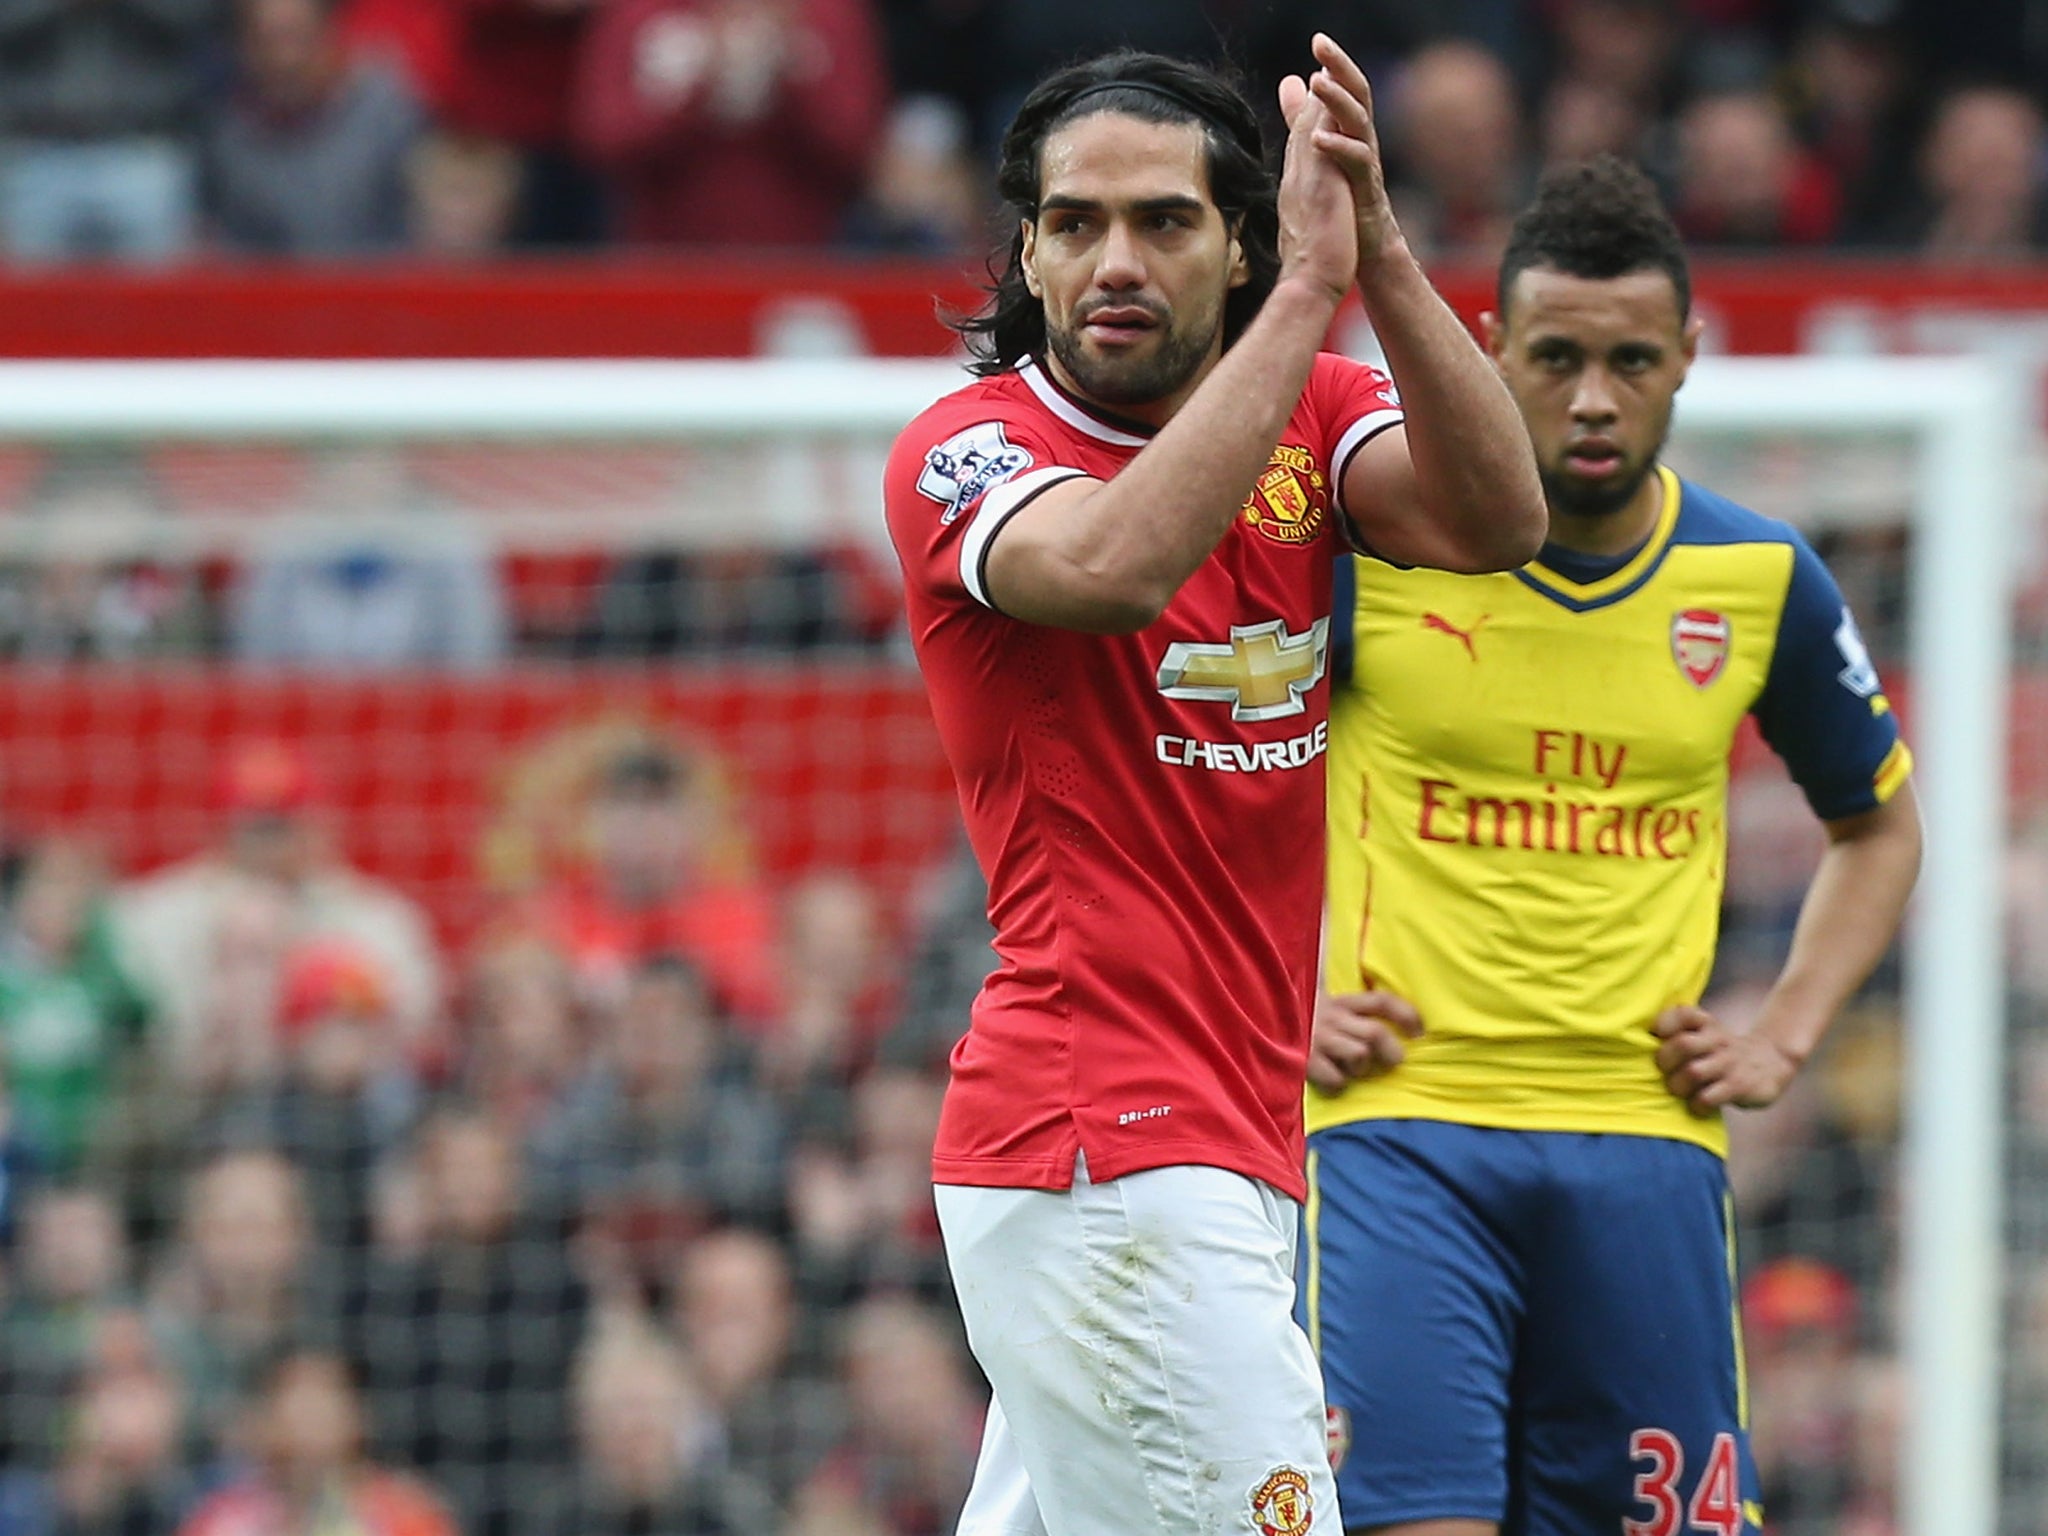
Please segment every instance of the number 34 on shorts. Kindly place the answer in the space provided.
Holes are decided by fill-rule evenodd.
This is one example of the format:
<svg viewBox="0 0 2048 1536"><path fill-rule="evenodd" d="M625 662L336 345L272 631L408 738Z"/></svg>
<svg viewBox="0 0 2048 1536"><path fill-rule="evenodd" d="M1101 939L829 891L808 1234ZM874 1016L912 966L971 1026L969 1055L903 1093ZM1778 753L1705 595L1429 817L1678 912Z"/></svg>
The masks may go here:
<svg viewBox="0 0 2048 1536"><path fill-rule="evenodd" d="M1741 1499L1736 1438L1726 1431L1715 1436L1706 1470L1698 1479L1689 1504L1682 1504L1678 1494L1687 1470L1679 1437L1663 1429L1643 1428L1630 1435L1629 1454L1637 1469L1633 1487L1634 1497L1648 1513L1624 1521L1623 1536L1685 1536L1689 1533L1709 1533L1713 1536L1740 1536L1761 1527L1761 1509Z"/></svg>

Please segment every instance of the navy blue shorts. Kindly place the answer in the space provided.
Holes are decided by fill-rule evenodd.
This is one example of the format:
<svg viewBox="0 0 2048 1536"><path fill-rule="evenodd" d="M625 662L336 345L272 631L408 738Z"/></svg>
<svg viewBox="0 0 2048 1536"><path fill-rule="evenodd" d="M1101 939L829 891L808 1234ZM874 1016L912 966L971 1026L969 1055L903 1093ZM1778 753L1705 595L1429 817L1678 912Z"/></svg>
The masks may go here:
<svg viewBox="0 0 2048 1536"><path fill-rule="evenodd" d="M1341 1510L1348 1530L1441 1517L1498 1521L1506 1536L1578 1536L1626 1531L1632 1536L1742 1536L1761 1527L1731 1273L1733 1257L1725 1168L1717 1156L1693 1144L1648 1137L1492 1130L1431 1121L1381 1120L1339 1126L1311 1136L1300 1308L1324 1371Z"/></svg>

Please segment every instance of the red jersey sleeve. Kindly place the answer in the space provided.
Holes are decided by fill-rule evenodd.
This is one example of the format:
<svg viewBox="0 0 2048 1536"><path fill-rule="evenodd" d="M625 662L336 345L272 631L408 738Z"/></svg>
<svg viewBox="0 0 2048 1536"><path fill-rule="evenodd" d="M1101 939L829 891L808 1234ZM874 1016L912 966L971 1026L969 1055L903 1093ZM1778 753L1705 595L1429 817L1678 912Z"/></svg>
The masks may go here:
<svg viewBox="0 0 2048 1536"><path fill-rule="evenodd" d="M984 582L987 553L999 530L1031 501L1053 486L1088 474L1070 462L1033 414L991 393L970 390L942 402L914 421L897 442L884 477L885 503L891 536L911 588L945 601L964 597L993 610Z"/></svg>
<svg viewBox="0 0 2048 1536"><path fill-rule="evenodd" d="M1332 477L1332 498L1347 537L1361 548L1354 512L1344 504L1342 490L1351 461L1365 444L1403 421L1398 393L1390 377L1378 369L1343 356L1326 353L1317 358L1303 399L1321 436Z"/></svg>

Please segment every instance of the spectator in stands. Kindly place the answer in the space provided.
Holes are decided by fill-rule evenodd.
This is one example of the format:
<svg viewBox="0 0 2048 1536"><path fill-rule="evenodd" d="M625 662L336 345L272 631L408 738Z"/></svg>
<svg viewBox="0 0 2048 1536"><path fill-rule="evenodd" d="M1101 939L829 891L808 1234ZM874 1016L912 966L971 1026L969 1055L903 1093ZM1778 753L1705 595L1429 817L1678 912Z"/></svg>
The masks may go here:
<svg viewBox="0 0 2048 1536"><path fill-rule="evenodd" d="M1634 161L1646 160L1653 121L1642 102L1604 83L1566 75L1549 83L1538 108L1536 131L1539 157L1544 168L1612 154Z"/></svg>
<svg viewBox="0 0 2048 1536"><path fill-rule="evenodd" d="M1882 0L1827 0L1799 37L1790 58L1799 133L1842 189L1841 243L1865 246L1899 230L1908 215L1913 186L1907 173L1921 131L1924 105L1914 87L1919 72L1907 65L1904 32Z"/></svg>
<svg viewBox="0 0 2048 1536"><path fill-rule="evenodd" d="M566 957L539 935L515 932L495 938L478 957L471 971L468 1018L461 1045L459 1076L466 1095L521 1141L558 1118L572 1087L583 1073L584 1053L574 1002L572 980Z"/></svg>
<svg viewBox="0 0 2048 1536"><path fill-rule="evenodd" d="M1652 116L1660 115L1675 89L1674 74L1679 58L1685 7L1668 0L1559 0L1547 8L1550 22L1550 78L1554 81L1578 81L1599 83Z"/></svg>
<svg viewBox="0 0 2048 1536"><path fill-rule="evenodd" d="M172 1531L195 1496L196 1485L184 1461L185 1405L175 1378L153 1357L94 1365L51 1416L60 1427L61 1453L49 1473L15 1471L0 1481L0 1532L8 1536L146 1536Z"/></svg>
<svg viewBox="0 0 2048 1536"><path fill-rule="evenodd" d="M27 1201L7 1303L0 1324L0 1466L52 1466L61 1447L59 1404L87 1367L109 1318L133 1305L129 1259L117 1210L107 1197L80 1186L45 1187Z"/></svg>
<svg viewBox="0 0 2048 1536"><path fill-rule="evenodd" d="M2022 90L1996 85L1975 85L1955 89L1938 104L1919 160L1923 203L1908 229L1910 243L1928 256L1946 259L2011 259L2048 248L2048 197L2044 197L2043 164L2048 155L2048 137L2039 103Z"/></svg>
<svg viewBox="0 0 2048 1536"><path fill-rule="evenodd" d="M792 1157L789 1186L799 1286L813 1305L835 1306L877 1288L910 1289L934 1299L950 1294L931 1194L929 1164L944 1080L916 1072L885 1069L870 1073L855 1087L851 1135L838 1137L827 1127L800 1126L801 1142Z"/></svg>
<svg viewBox="0 0 2048 1536"><path fill-rule="evenodd" d="M301 942L284 960L276 1012L283 1066L277 1080L225 1104L200 1139L209 1143L274 1147L289 1156L306 1177L315 1235L344 1268L362 1261L369 1242L371 1190L377 1166L400 1142L415 1111L418 1089L397 1040L389 989L373 960L349 940L318 939Z"/></svg>
<svg viewBox="0 0 2048 1536"><path fill-rule="evenodd" d="M622 557L608 573L596 600L593 630L583 648L605 655L657 657L685 654L719 658L742 652L789 654L874 643L890 626L893 608L877 626L859 566L835 552L738 546L686 553L661 550ZM750 474L758 472L759 457L754 453L745 466Z"/></svg>
<svg viewBox="0 0 2048 1536"><path fill-rule="evenodd" d="M904 970L902 1003L895 1021L879 1046L878 1058L883 1065L943 1075L953 1047L966 1030L973 1005L998 960L993 950L994 930L987 918L987 886L965 837L958 839L945 865L935 873L915 925L917 937Z"/></svg>
<svg viewBox="0 0 2048 1536"><path fill-rule="evenodd" d="M616 180L624 239L650 245L823 246L836 238L865 180L882 132L888 101L879 33L869 0L616 0L596 14L579 68L574 116L580 144Z"/></svg>
<svg viewBox="0 0 2048 1536"><path fill-rule="evenodd" d="M982 71L996 55L992 32L1002 0L875 0L884 38L886 70L901 103L934 100L964 125L970 154L978 160L980 153L991 147L978 116L984 111Z"/></svg>
<svg viewBox="0 0 2048 1536"><path fill-rule="evenodd" d="M402 77L415 100L432 105L449 99L455 83L458 18L456 8L444 3L420 4L418 0L336 0L336 18L349 56L372 61Z"/></svg>
<svg viewBox="0 0 2048 1536"><path fill-rule="evenodd" d="M1701 96L1686 107L1679 123L1679 172L1674 214L1687 238L1696 245L1752 249L1823 244L1833 237L1840 213L1840 192L1822 163L1798 144L1783 110L1775 98L1762 89L1742 89Z"/></svg>
<svg viewBox="0 0 2048 1536"><path fill-rule="evenodd" d="M620 742L599 765L586 808L590 865L541 898L543 932L568 956L580 990L593 1001L615 1005L636 965L661 955L680 956L702 973L721 1012L757 1025L777 1016L781 990L773 965L776 922L773 904L744 871L743 857L711 758L649 737Z"/></svg>
<svg viewBox="0 0 2048 1536"><path fill-rule="evenodd" d="M524 1536L751 1536L777 1528L773 1508L764 1492L720 1465L716 1422L675 1346L643 1322L614 1319L596 1328L577 1358L572 1387L581 1456L573 1480L533 1509Z"/></svg>
<svg viewBox="0 0 2048 1536"><path fill-rule="evenodd" d="M1073 60L1125 45L1210 61L1219 59L1221 44L1204 6L1183 0L1126 0L1111 6L1095 0L1035 0L1022 4L994 0L985 41L973 60L973 85L983 117L980 127L983 145L993 147L1031 85L1054 68ZM1296 51L1306 50L1307 32L1296 36Z"/></svg>
<svg viewBox="0 0 2048 1536"><path fill-rule="evenodd" d="M241 1474L201 1503L179 1529L179 1536L309 1536L330 1531L355 1536L459 1536L458 1527L435 1495L419 1481L380 1468L365 1459L363 1411L346 1363L337 1354L295 1347L270 1360L253 1392L242 1437L252 1454Z"/></svg>
<svg viewBox="0 0 2048 1536"><path fill-rule="evenodd" d="M983 243L985 209L978 193L979 172L969 150L967 115L957 103L944 96L929 94L900 99L892 106L863 196L851 211L847 242L856 249L934 256L956 255Z"/></svg>
<svg viewBox="0 0 2048 1536"><path fill-rule="evenodd" d="M1276 146L1284 140L1284 128L1277 111L1277 84L1283 76L1307 69L1307 41L1319 30L1338 37L1375 83L1394 81L1402 61L1437 42L1460 37L1510 62L1519 74L1541 9L1515 0L1466 0L1449 7L1426 0L1387 0L1365 7L1352 0L1202 0L1200 10L1210 19L1228 57L1249 76L1254 104L1267 113L1268 140ZM1075 13L1084 9L1076 0L1061 0L1062 8ZM1099 8L1114 17L1122 8Z"/></svg>
<svg viewBox="0 0 2048 1536"><path fill-rule="evenodd" d="M375 1254L360 1288L343 1307L344 1336L367 1389L379 1460L419 1469L449 1496L465 1536L507 1536L522 1529L521 1516L545 1504L569 1466L569 1432L563 1387L588 1309L587 1290L575 1274L561 1224L531 1211L525 1202L516 1148L501 1128L472 1109L450 1105L429 1116L417 1139L424 1226L419 1247Z"/></svg>
<svg viewBox="0 0 2048 1536"><path fill-rule="evenodd" d="M414 903L389 885L351 869L334 851L324 794L303 752L281 741L260 739L225 748L215 798L224 822L219 843L192 858L148 875L117 892L115 922L120 956L155 1008L152 1041L174 1080L190 1082L222 1048L258 1058L236 1080L259 1080L275 1066L275 1031L264 1000L275 998L275 970L290 939L317 936L349 939L373 960L389 988L396 1028L407 1049L416 1048L437 1022L441 1001L440 964L425 916ZM217 956L223 943L245 939L265 953L251 959L243 997L224 999ZM233 1005L233 1038L215 1043L220 1011Z"/></svg>
<svg viewBox="0 0 2048 1536"><path fill-rule="evenodd" d="M69 1172L78 1166L103 1112L118 1050L140 1032L146 1017L144 999L119 962L105 912L104 873L97 858L79 843L51 838L33 846L0 930L0 1053L13 1120L10 1128L51 1172Z"/></svg>
<svg viewBox="0 0 2048 1536"><path fill-rule="evenodd" d="M402 525L387 519L366 525L355 514L373 507L346 490L326 511L286 518L257 541L239 574L229 602L229 641L236 660L255 665L356 671L425 666L477 671L503 660L509 645L509 624L497 570L481 538L447 518L417 507ZM275 0L300 5L310 0Z"/></svg>
<svg viewBox="0 0 2048 1536"><path fill-rule="evenodd" d="M9 656L40 663L131 659L145 655L190 654L199 649L198 625L192 621L199 601L185 576L164 566L84 557L26 561L0 574L0 647ZM53 519L68 517L96 498L87 496L39 509Z"/></svg>
<svg viewBox="0 0 2048 1536"><path fill-rule="evenodd" d="M195 989L190 1014L173 1021L158 1007L159 1028L120 1061L119 1087L94 1138L91 1172L121 1194L125 1219L140 1239L151 1242L175 1226L193 1159L221 1149L207 1140L208 1129L230 1104L273 1086L280 1062L277 1009L283 964L291 946L292 902L281 886L241 877L223 883L201 940L205 948L192 964Z"/></svg>
<svg viewBox="0 0 2048 1536"><path fill-rule="evenodd" d="M836 1100L870 1058L896 1001L883 961L882 918L874 890L853 871L825 871L805 876L784 896L780 956L785 998L779 1018L763 1040L761 1068L765 1081L792 1102L805 1119L813 1094Z"/></svg>
<svg viewBox="0 0 2048 1536"><path fill-rule="evenodd" d="M536 1183L555 1208L582 1213L606 1280L641 1292L670 1273L679 1247L691 1234L715 1219L774 1222L782 1216L783 1126L775 1103L753 1083L746 1045L716 1023L701 979L685 961L661 957L641 965L599 1041L591 1063L552 1124L541 1127L528 1145Z"/></svg>
<svg viewBox="0 0 2048 1536"><path fill-rule="evenodd" d="M1897 21L1905 35L1905 51L1915 70L1928 80L1950 80L1997 77L2038 82L2048 79L2048 37L2043 37L2039 11L2033 0L1975 0L1963 5L1946 4L1939 0L1850 0L1867 10Z"/></svg>
<svg viewBox="0 0 2048 1536"><path fill-rule="evenodd" d="M725 1465L779 1500L788 1500L810 1477L839 1435L841 1412L835 1384L809 1369L800 1353L800 1320L788 1258L782 1246L760 1230L731 1226L703 1234L688 1246L676 1273L671 1314L692 1371L721 1428Z"/></svg>
<svg viewBox="0 0 2048 1536"><path fill-rule="evenodd" d="M851 1529L872 1531L881 1536L945 1536L952 1531L973 1474L985 1405L971 1381L953 1326L933 1309L900 1296L878 1296L859 1303L847 1317L839 1364L851 1418L847 1436L799 1493L790 1527L793 1536L818 1536Z"/></svg>
<svg viewBox="0 0 2048 1536"><path fill-rule="evenodd" d="M516 244L532 247L583 247L601 243L612 227L611 197L602 180L570 150L571 85L592 19L605 7L605 0L444 0L455 16L448 90L435 104L437 121L450 132L494 140L516 152L521 162L520 207L515 229Z"/></svg>
<svg viewBox="0 0 2048 1536"><path fill-rule="evenodd" d="M205 135L205 203L214 235L232 250L302 256L342 256L396 250L405 237L405 164L421 128L421 112L400 78L378 62L352 60L344 51L335 13L339 0L236 0L236 86L214 108Z"/></svg>
<svg viewBox="0 0 2048 1536"><path fill-rule="evenodd" d="M502 142L480 136L431 131L414 146L406 168L407 209L406 226L412 251L424 257L449 260L472 260L501 254L512 244L516 229L521 171L517 153Z"/></svg>
<svg viewBox="0 0 2048 1536"><path fill-rule="evenodd" d="M196 200L194 159L189 138L200 90L198 54L215 20L216 0L0 0L0 133L8 152L0 162L0 237L11 257L37 262L100 256L154 262L178 257L192 244Z"/></svg>
<svg viewBox="0 0 2048 1536"><path fill-rule="evenodd" d="M14 1126L14 1117L4 1087L0 1085L0 1252L15 1239L24 1200L42 1186L49 1170L39 1154ZM0 1281L4 1281L5 1271L0 1269Z"/></svg>
<svg viewBox="0 0 2048 1536"><path fill-rule="evenodd" d="M213 1439L229 1432L238 1403L269 1356L318 1325L326 1306L305 1185L299 1171L277 1152L246 1150L221 1153L198 1168L188 1188L181 1243L151 1286L150 1312L192 1392L201 1428Z"/></svg>
<svg viewBox="0 0 2048 1536"><path fill-rule="evenodd" d="M57 455L36 479L26 508L52 536L40 555L0 569L0 653L44 663L199 654L207 644L204 600L191 562L132 558L141 523L160 514L160 504L132 464L89 454Z"/></svg>
<svg viewBox="0 0 2048 1536"><path fill-rule="evenodd" d="M1514 83L1506 64L1486 49L1468 41L1446 40L1425 46L1403 68L1391 96L1385 141L1399 169L1392 187L1404 232L1422 253L1492 260L1504 244L1509 224L1525 197L1527 178L1521 159L1521 137Z"/></svg>

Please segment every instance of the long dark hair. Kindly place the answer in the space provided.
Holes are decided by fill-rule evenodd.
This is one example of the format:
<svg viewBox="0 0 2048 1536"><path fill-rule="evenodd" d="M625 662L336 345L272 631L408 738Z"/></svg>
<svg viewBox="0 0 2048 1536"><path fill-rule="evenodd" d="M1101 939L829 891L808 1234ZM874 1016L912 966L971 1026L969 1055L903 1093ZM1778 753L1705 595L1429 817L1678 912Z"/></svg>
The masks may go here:
<svg viewBox="0 0 2048 1536"><path fill-rule="evenodd" d="M1249 271L1249 281L1229 292L1224 305L1223 345L1234 343L1276 285L1279 271L1276 182L1267 164L1259 118L1234 80L1210 67L1153 53L1121 49L1060 70L1039 84L1025 99L1003 137L997 186L1019 227L1011 234L1007 261L999 273L992 258L988 303L973 315L948 317L976 359L972 371L985 376L1000 373L1046 348L1044 305L1028 289L1023 275L1021 222L1037 219L1043 144L1054 131L1096 112L1114 112L1152 123L1193 123L1204 129L1210 195L1237 237Z"/></svg>

